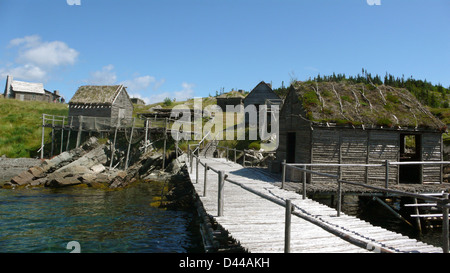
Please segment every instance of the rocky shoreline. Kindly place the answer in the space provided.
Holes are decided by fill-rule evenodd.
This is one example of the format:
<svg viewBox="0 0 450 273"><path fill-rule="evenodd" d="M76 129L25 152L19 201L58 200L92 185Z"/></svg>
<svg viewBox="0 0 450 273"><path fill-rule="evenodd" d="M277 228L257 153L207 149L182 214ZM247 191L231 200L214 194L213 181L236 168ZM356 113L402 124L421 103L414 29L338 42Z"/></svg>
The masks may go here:
<svg viewBox="0 0 450 273"><path fill-rule="evenodd" d="M111 151L109 143L100 143L97 138L92 137L79 147L70 151L64 152L57 156L43 161L34 159L10 159L2 158L0 163L5 169L12 165L20 165L3 177L0 187L5 188L34 187L42 186L52 188L56 188L80 185L84 185L90 187L114 189L123 188L139 180L148 180L167 181L171 180L172 176L179 175L185 162L186 156L184 155L171 161L163 171L162 166L163 159L162 154L152 151L146 153L138 156L133 160L134 164L129 167L126 171L114 168L109 168L110 162Z"/></svg>

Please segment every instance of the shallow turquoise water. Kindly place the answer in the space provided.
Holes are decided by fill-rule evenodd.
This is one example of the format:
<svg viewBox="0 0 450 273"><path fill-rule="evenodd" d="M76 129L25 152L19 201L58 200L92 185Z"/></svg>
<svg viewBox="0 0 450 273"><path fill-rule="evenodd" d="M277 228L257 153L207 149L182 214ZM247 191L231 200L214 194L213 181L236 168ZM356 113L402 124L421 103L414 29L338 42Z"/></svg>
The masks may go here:
<svg viewBox="0 0 450 273"><path fill-rule="evenodd" d="M77 241L80 245L82 253L110 253L114 252L129 253L174 253L201 252L202 248L195 224L192 220L193 216L192 212L165 210L150 206L152 197L160 194L148 183L142 183L132 187L118 191L106 191L101 189L83 188L50 189L42 188L13 190L9 189L0 189L0 252L40 253L44 252L59 253L66 253L72 250L66 248L69 241Z"/></svg>

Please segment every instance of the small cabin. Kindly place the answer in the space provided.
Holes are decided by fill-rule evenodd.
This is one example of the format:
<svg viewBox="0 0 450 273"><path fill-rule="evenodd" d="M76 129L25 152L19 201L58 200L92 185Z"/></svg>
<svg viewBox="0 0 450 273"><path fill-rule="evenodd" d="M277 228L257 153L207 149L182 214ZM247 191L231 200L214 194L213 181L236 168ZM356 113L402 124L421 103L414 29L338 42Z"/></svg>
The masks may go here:
<svg viewBox="0 0 450 273"><path fill-rule="evenodd" d="M384 164L386 160L393 162L424 161L441 161L443 157L443 146L442 133L447 130L445 124L435 117L407 90L383 85L379 86L341 82L298 82L291 86L280 112L279 145L277 150L274 171L280 169L280 164L284 159L288 163ZM441 183L443 178L441 165L389 165L389 183ZM385 167L363 167L341 167L341 176L344 180L363 183L381 182L385 180ZM333 174L338 174L338 167L322 167L314 166L311 170ZM300 181L302 176L298 171L288 168L287 178L293 181ZM329 181L328 178L312 174L307 177L308 182Z"/></svg>
<svg viewBox="0 0 450 273"><path fill-rule="evenodd" d="M76 127L78 126L79 117L83 115L83 128L98 128L102 126L110 127L110 126L114 127L118 125L125 125L131 123L133 111L133 105L127 92L125 87L122 85L106 85L100 86L89 85L79 87L69 103L69 119L72 117L77 117L72 125Z"/></svg>
<svg viewBox="0 0 450 273"><path fill-rule="evenodd" d="M33 83L21 81L14 80L12 76L8 75L6 80L6 84L4 94L5 98L15 99L23 101L32 101L55 102L60 102L61 96L59 95L59 91L56 90L52 92L44 89L43 83Z"/></svg>

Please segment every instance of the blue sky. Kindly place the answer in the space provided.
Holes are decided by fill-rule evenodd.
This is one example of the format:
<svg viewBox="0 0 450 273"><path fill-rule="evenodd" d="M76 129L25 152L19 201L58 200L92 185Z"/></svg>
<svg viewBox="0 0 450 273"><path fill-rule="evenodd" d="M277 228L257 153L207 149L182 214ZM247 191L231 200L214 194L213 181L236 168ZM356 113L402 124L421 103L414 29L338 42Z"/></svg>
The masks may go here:
<svg viewBox="0 0 450 273"><path fill-rule="evenodd" d="M373 0L140 0L80 0L81 5L68 5L67 0L0 0L0 84L4 87L6 75L13 75L15 79L33 82L43 82L46 90L59 90L68 101L80 85L125 83L131 95L143 98L149 103L161 101L166 97L182 99L212 95L221 90L242 89L249 91L261 81L272 82L274 88L288 84L292 79L305 80L318 74L343 73L356 76L364 67L369 72L383 76L387 72L397 76L413 77L450 86L450 0L380 0L380 5L369 5Z"/></svg>

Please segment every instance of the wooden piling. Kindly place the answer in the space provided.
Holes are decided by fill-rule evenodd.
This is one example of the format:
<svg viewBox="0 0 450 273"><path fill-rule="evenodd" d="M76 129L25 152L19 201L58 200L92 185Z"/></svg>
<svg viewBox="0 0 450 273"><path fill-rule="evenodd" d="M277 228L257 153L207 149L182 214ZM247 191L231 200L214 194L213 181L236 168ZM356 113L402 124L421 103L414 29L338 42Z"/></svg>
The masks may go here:
<svg viewBox="0 0 450 273"><path fill-rule="evenodd" d="M54 141L55 135L55 131L54 127L55 128L54 124L55 120L55 116L53 114L52 119L52 123L51 140L51 148L50 157L53 157L54 151Z"/></svg>
<svg viewBox="0 0 450 273"><path fill-rule="evenodd" d="M132 128L131 130L130 139L128 145L126 160L125 165L125 170L127 170L128 169L129 157L131 146L133 135L135 123L135 118L133 118ZM126 130L125 133L126 135Z"/></svg>
<svg viewBox="0 0 450 273"><path fill-rule="evenodd" d="M163 159L162 168L164 171L165 167L166 151L167 134L167 118L165 118L165 122L164 137Z"/></svg>
<svg viewBox="0 0 450 273"><path fill-rule="evenodd" d="M65 117L63 117L61 128L61 138L60 153L64 152L63 151L63 147L64 133L64 129Z"/></svg>
<svg viewBox="0 0 450 273"><path fill-rule="evenodd" d="M145 135L144 150L145 154L147 152L147 148L148 136L148 118L146 118L145 123Z"/></svg>
<svg viewBox="0 0 450 273"><path fill-rule="evenodd" d="M79 116L79 126L77 134L76 148L78 148L79 147L81 142L82 128L83 120L83 116Z"/></svg>
<svg viewBox="0 0 450 273"><path fill-rule="evenodd" d="M66 151L68 151L70 147L69 145L70 141L71 132L73 123L73 117L72 115L71 120L69 126L67 140L66 147Z"/></svg>
<svg viewBox="0 0 450 273"><path fill-rule="evenodd" d="M44 155L44 144L45 128L45 114L43 114L42 117L42 126L41 143L41 147L40 152L41 150L41 154L40 158L43 159Z"/></svg>
<svg viewBox="0 0 450 273"><path fill-rule="evenodd" d="M109 168L111 169L113 164L114 158L115 149L116 145L116 140L117 136L118 128L120 124L120 118L118 121L117 127L116 125L114 136L113 143L111 149L110 164Z"/></svg>

